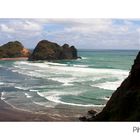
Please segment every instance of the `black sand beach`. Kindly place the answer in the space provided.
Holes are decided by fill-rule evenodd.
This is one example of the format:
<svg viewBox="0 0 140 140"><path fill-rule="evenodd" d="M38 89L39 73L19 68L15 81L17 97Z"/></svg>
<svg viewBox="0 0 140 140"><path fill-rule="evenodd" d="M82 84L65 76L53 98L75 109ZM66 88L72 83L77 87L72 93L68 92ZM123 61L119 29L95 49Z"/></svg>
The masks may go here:
<svg viewBox="0 0 140 140"><path fill-rule="evenodd" d="M10 105L4 101L0 99L0 121L17 121L15 122L19 121L32 122L37 121L41 122L42 121L59 121L63 122L72 121L79 121L79 117L85 114L89 109L90 108L73 107L68 106L66 111L64 108L63 110L63 105L59 105L58 107L51 109L53 108L48 108L46 109L46 113L38 112L31 112L18 109L14 108ZM101 108L95 108L96 111L101 111ZM57 109L58 108L61 108L61 110L59 109L59 113ZM1 94L0 92L0 96L1 98Z"/></svg>

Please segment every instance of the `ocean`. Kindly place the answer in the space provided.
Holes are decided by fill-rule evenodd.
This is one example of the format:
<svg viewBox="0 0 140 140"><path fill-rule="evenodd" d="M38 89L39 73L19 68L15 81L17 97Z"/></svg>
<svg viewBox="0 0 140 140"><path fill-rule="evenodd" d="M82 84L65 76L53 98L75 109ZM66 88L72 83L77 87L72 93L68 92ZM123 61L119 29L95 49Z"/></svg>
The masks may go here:
<svg viewBox="0 0 140 140"><path fill-rule="evenodd" d="M59 106L64 109L68 112L67 107L69 106L73 108L79 107L84 109L98 107L104 107L114 91L128 75L134 60L139 50L78 50L78 55L82 57L82 59L72 60L50 61L52 62L42 61L31 62L27 61L0 61L0 91L2 95L1 99L16 108L36 112L44 112L48 109L46 108L60 110Z"/></svg>

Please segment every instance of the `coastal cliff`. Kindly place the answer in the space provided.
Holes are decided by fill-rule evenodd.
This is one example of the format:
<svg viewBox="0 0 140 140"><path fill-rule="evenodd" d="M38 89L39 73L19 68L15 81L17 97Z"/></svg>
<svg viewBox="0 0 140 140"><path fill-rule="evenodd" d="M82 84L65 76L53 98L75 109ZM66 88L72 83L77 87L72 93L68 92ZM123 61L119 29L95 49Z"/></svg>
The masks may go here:
<svg viewBox="0 0 140 140"><path fill-rule="evenodd" d="M70 59L75 59L79 58L77 56L77 51L75 47L73 46L70 47L68 44L64 44L63 46L58 45L57 43L51 42L47 40L43 40L39 42L35 48L33 52L29 58L30 61L41 60L55 60Z"/></svg>
<svg viewBox="0 0 140 140"><path fill-rule="evenodd" d="M129 76L124 80L120 86L112 95L110 99L106 105L101 112L97 114L95 111L92 115L91 113L91 117L81 117L80 120L85 121L140 121L140 52L139 52L135 60L130 72Z"/></svg>
<svg viewBox="0 0 140 140"><path fill-rule="evenodd" d="M28 49L24 48L24 46L18 41L12 41L14 42L9 42L1 46L0 47L0 58L10 58L25 57L29 57L30 53L30 51Z"/></svg>

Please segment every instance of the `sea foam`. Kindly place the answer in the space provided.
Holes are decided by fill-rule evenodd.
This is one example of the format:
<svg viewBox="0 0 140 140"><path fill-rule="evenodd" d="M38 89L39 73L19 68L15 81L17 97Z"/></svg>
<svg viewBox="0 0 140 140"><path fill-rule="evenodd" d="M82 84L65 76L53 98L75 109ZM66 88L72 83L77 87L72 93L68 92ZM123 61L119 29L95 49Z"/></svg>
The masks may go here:
<svg viewBox="0 0 140 140"><path fill-rule="evenodd" d="M28 88L17 86L14 87L17 89L24 90L28 90Z"/></svg>
<svg viewBox="0 0 140 140"><path fill-rule="evenodd" d="M49 96L44 96L44 93L39 93L38 91L38 95L39 95L46 98L48 100L55 103L60 104L68 105L73 106L86 107L103 107L106 105L102 105L88 104L82 104L70 103L62 101L61 100L60 94L61 95L64 93L58 94L49 95L51 94L47 95Z"/></svg>
<svg viewBox="0 0 140 140"><path fill-rule="evenodd" d="M26 98L32 98L32 96L31 96L27 93L25 93Z"/></svg>
<svg viewBox="0 0 140 140"><path fill-rule="evenodd" d="M4 82L0 82L0 85L4 85L5 83Z"/></svg>
<svg viewBox="0 0 140 140"><path fill-rule="evenodd" d="M111 82L107 82L91 85L94 87L96 87L107 90L113 90L113 91L117 89L117 86L118 88L123 80L117 80L119 81Z"/></svg>
<svg viewBox="0 0 140 140"><path fill-rule="evenodd" d="M42 72L44 70L43 76L45 76L45 74L51 73L58 74L67 74L72 75L77 77L86 76L91 75L89 76L95 77L93 76L103 75L110 76L108 75L113 75L117 76L121 75L126 76L128 75L128 71L124 70L116 69L105 69L93 68L81 67L67 66L51 65L51 66L46 63L37 63L23 62L19 62L15 64L20 66L19 67L23 68L25 64L26 66L30 66L32 67L28 67L28 71L24 70L26 71L23 70L23 74L28 75L28 74L32 76L36 76L37 74L41 76L39 72L33 70L36 69L33 67L37 67L37 69L38 71L41 67Z"/></svg>
<svg viewBox="0 0 140 140"><path fill-rule="evenodd" d="M2 100L6 99L4 97L5 92L1 92L1 100Z"/></svg>
<svg viewBox="0 0 140 140"><path fill-rule="evenodd" d="M107 80L105 83L101 82L96 84L92 84L93 87L96 87L109 90L115 90L128 75L130 73L126 70L114 69L106 69L92 68L84 67L68 66L64 64L54 63L48 62L40 63L36 62L36 63L27 62L23 61L24 62L15 62L15 65L22 68L23 67L27 67L27 70L24 70L16 67L17 71L20 73L34 77L44 78L49 80L56 81L60 83L65 86L73 86L74 84L74 82L78 82L95 81L103 79L103 78L108 79L113 77L114 78L118 79L117 81L111 82ZM34 68L35 66L36 68L36 69ZM118 78L119 76L119 80Z"/></svg>
<svg viewBox="0 0 140 140"><path fill-rule="evenodd" d="M85 107L103 107L106 105L102 105L88 104L82 104L70 103L62 101L61 102L61 98L59 96L55 95L51 96L47 96L46 99L53 102L61 104L74 106Z"/></svg>

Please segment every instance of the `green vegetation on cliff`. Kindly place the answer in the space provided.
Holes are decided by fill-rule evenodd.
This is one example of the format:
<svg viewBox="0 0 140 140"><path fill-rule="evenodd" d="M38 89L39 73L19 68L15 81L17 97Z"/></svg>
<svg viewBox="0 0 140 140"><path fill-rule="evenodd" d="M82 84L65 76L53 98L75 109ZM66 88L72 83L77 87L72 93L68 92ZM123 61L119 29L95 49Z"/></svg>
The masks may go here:
<svg viewBox="0 0 140 140"><path fill-rule="evenodd" d="M0 47L0 58L9 58L24 57L28 57L30 54L29 50L24 48L24 47L20 42L16 41L12 42L9 42L1 46Z"/></svg>

